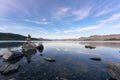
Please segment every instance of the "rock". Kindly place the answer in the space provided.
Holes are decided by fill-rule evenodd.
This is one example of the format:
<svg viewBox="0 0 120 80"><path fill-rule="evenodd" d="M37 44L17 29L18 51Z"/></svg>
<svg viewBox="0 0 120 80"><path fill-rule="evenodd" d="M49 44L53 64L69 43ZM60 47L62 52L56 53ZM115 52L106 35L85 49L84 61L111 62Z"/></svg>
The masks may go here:
<svg viewBox="0 0 120 80"><path fill-rule="evenodd" d="M5 64L0 67L0 72L4 72L5 68L6 70L7 68L10 64Z"/></svg>
<svg viewBox="0 0 120 80"><path fill-rule="evenodd" d="M43 54L40 54L40 56L43 56Z"/></svg>
<svg viewBox="0 0 120 80"><path fill-rule="evenodd" d="M85 48L93 49L97 48L96 47L89 45L85 45Z"/></svg>
<svg viewBox="0 0 120 80"><path fill-rule="evenodd" d="M6 74L11 73L18 70L20 66L15 64L5 64L0 67L0 71L2 74Z"/></svg>
<svg viewBox="0 0 120 80"><path fill-rule="evenodd" d="M3 73L4 74L6 74L10 72L17 71L20 66L19 65L11 64L8 66L9 67L5 69Z"/></svg>
<svg viewBox="0 0 120 80"><path fill-rule="evenodd" d="M23 56L10 60L5 61L9 63L11 64L14 64L21 60L23 57Z"/></svg>
<svg viewBox="0 0 120 80"><path fill-rule="evenodd" d="M5 51L7 52L4 52L2 57L4 57L2 58L6 60L10 58L13 53L10 51Z"/></svg>
<svg viewBox="0 0 120 80"><path fill-rule="evenodd" d="M31 35L28 34L27 41L31 41Z"/></svg>
<svg viewBox="0 0 120 80"><path fill-rule="evenodd" d="M93 58L89 58L92 60L97 61L101 61L101 58L99 57L95 57Z"/></svg>
<svg viewBox="0 0 120 80"><path fill-rule="evenodd" d="M11 50L7 51L3 54L3 59L8 60L16 59L17 58L22 56L24 55L20 52L16 51L9 51Z"/></svg>
<svg viewBox="0 0 120 80"><path fill-rule="evenodd" d="M8 79L11 80L15 80L15 78L10 78L12 79Z"/></svg>
<svg viewBox="0 0 120 80"><path fill-rule="evenodd" d="M40 44L36 47L37 49L41 54L43 52L44 46L41 44Z"/></svg>
<svg viewBox="0 0 120 80"><path fill-rule="evenodd" d="M31 49L36 49L36 45L32 42L26 42L22 45L22 49L28 50Z"/></svg>
<svg viewBox="0 0 120 80"><path fill-rule="evenodd" d="M31 37L32 36L28 35L27 40L22 46L22 49L28 50L29 49L36 49L36 47L37 47L35 43L31 42Z"/></svg>
<svg viewBox="0 0 120 80"><path fill-rule="evenodd" d="M49 57L44 57L44 60L51 62L55 62L55 60Z"/></svg>
<svg viewBox="0 0 120 80"><path fill-rule="evenodd" d="M110 80L120 80L120 63L112 62L108 62L107 66L108 72L111 77Z"/></svg>
<svg viewBox="0 0 120 80"><path fill-rule="evenodd" d="M109 80L109 79L105 77L101 80Z"/></svg>
<svg viewBox="0 0 120 80"><path fill-rule="evenodd" d="M65 78L62 78L56 77L56 80L69 80Z"/></svg>
<svg viewBox="0 0 120 80"><path fill-rule="evenodd" d="M116 79L115 79L111 77L109 80L118 80Z"/></svg>

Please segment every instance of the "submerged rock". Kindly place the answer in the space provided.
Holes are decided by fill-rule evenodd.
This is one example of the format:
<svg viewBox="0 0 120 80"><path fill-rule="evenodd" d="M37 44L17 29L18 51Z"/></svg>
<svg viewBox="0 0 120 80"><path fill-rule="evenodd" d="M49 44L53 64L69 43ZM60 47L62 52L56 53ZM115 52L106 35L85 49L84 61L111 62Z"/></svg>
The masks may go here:
<svg viewBox="0 0 120 80"><path fill-rule="evenodd" d="M49 57L44 57L43 59L50 62L55 62L55 60Z"/></svg>
<svg viewBox="0 0 120 80"><path fill-rule="evenodd" d="M99 57L95 57L93 58L89 58L92 60L97 61L101 61L101 58Z"/></svg>
<svg viewBox="0 0 120 80"><path fill-rule="evenodd" d="M4 70L11 64L5 64L0 67L0 72L4 72Z"/></svg>
<svg viewBox="0 0 120 80"><path fill-rule="evenodd" d="M89 45L85 45L85 48L93 49L97 48L96 47Z"/></svg>
<svg viewBox="0 0 120 80"><path fill-rule="evenodd" d="M6 74L11 73L18 70L20 66L15 64L5 64L0 67L0 71L2 74Z"/></svg>
<svg viewBox="0 0 120 80"><path fill-rule="evenodd" d="M116 79L111 77L109 80L118 80Z"/></svg>
<svg viewBox="0 0 120 80"><path fill-rule="evenodd" d="M7 51L3 54L2 58L6 60L10 60L15 59L24 55L20 52L18 51L9 51L11 50Z"/></svg>
<svg viewBox="0 0 120 80"><path fill-rule="evenodd" d="M12 79L8 79L11 80L17 80L14 78L10 78Z"/></svg>
<svg viewBox="0 0 120 80"><path fill-rule="evenodd" d="M24 56L21 56L14 59L5 61L11 64L14 64L21 60L23 57Z"/></svg>
<svg viewBox="0 0 120 80"><path fill-rule="evenodd" d="M69 79L65 78L56 77L56 80L67 80Z"/></svg>

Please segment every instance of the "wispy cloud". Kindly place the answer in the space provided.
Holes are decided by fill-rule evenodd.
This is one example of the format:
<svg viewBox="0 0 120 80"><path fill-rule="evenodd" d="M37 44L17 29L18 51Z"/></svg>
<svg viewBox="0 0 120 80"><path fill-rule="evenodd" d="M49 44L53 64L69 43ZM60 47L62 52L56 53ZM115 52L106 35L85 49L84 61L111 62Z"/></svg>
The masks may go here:
<svg viewBox="0 0 120 80"><path fill-rule="evenodd" d="M101 10L95 15L96 17L107 14L109 13L120 9L120 5L114 5L116 6L108 7L107 7Z"/></svg>
<svg viewBox="0 0 120 80"><path fill-rule="evenodd" d="M81 8L78 10L72 11L72 15L74 16L76 21L81 20L85 18L89 15L91 10L92 10L92 5L91 7L89 6L90 7Z"/></svg>
<svg viewBox="0 0 120 80"><path fill-rule="evenodd" d="M38 24L46 24L51 23L49 22L45 19L39 20L35 20L25 19L24 21L33 23Z"/></svg>
<svg viewBox="0 0 120 80"><path fill-rule="evenodd" d="M0 6L1 4L0 11L0 15L5 16L7 16L13 13L16 13L21 12L22 14L20 15L24 14L28 14L27 15L29 14L28 8L30 7L25 7L25 5L21 5L23 4L17 0L9 1L11 0L8 0L4 1L0 1ZM24 3L25 3L25 2L24 1Z"/></svg>
<svg viewBox="0 0 120 80"><path fill-rule="evenodd" d="M54 18L57 19L62 19L60 18L65 17L69 14L67 14L70 9L71 8L64 7L62 7L58 9L58 11L54 13Z"/></svg>
<svg viewBox="0 0 120 80"><path fill-rule="evenodd" d="M58 11L53 14L55 16L52 18L59 20L63 18L64 18L68 19L73 18L72 21L78 21L84 19L88 16L89 16L92 9L92 6L86 6L88 7L83 8L85 7L81 8L79 8L75 10L75 9L71 7L72 8L68 7L62 7L58 9Z"/></svg>
<svg viewBox="0 0 120 80"><path fill-rule="evenodd" d="M111 9L103 9L103 10L96 14L95 16L100 16L111 12L113 10Z"/></svg>
<svg viewBox="0 0 120 80"><path fill-rule="evenodd" d="M115 14L111 16L111 17L100 21L96 26L92 26L88 27L80 28L69 30L65 30L64 33L68 33L77 32L82 32L86 31L95 30L100 28L105 25L117 20L120 19L120 14L118 13L119 14ZM119 26L118 24L117 26Z"/></svg>
<svg viewBox="0 0 120 80"><path fill-rule="evenodd" d="M17 17L21 18L25 17L29 17L33 16L31 17L35 16L34 17L38 16L39 12L41 8L41 3L42 5L44 1L42 0L36 0L32 1L26 0L11 0L13 1L9 0L7 0L3 1L5 0L0 0L0 16L3 17L7 17L12 15L12 17ZM33 5L34 4L36 5Z"/></svg>
<svg viewBox="0 0 120 80"><path fill-rule="evenodd" d="M109 23L117 20L120 19L120 13L116 14L115 14L111 16L111 17L100 21L100 23L105 24L105 23Z"/></svg>
<svg viewBox="0 0 120 80"><path fill-rule="evenodd" d="M67 30L63 32L65 33L76 32L80 32L93 30L100 28L100 26L90 26L90 27L78 28L79 29Z"/></svg>

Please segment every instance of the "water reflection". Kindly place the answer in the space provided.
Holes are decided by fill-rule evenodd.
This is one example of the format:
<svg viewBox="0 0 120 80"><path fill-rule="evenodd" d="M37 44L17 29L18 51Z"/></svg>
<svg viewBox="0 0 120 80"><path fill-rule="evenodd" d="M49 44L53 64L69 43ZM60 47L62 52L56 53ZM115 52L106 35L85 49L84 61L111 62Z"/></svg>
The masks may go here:
<svg viewBox="0 0 120 80"><path fill-rule="evenodd" d="M78 44L81 42L44 42L44 47L43 44L42 46L40 42L35 43L37 44L40 44L41 48L25 50L21 50L21 46L20 48L16 48L23 52L24 56L16 59L12 61L2 62L2 58L0 61L0 65L6 64L10 63L9 64L21 65L21 66L17 72L18 73L9 76L9 74L7 77L3 75L0 75L0 78L5 80L9 80L9 78L13 78L16 80L106 80L104 79L108 80L110 79L110 75L109 74L106 66L109 61L118 62L120 62L120 56L117 54L119 50L118 46L112 46L111 48L111 44L110 42L110 46L104 46L106 44L104 43L102 48L102 44L101 43L101 47L97 47L96 49L89 50L91 49L85 49L85 45L89 43L82 44ZM99 56L102 60L100 61L95 61L89 59L91 58L96 58L93 60L101 60L95 57ZM51 60L51 58L55 60L57 61L53 63L51 63L45 60ZM0 48L1 49L0 51L2 54L2 50L6 48ZM44 52L45 53L43 58L42 58ZM50 56L46 58L44 58L46 56ZM95 47L95 43L91 43L94 44ZM109 44L107 43L106 43L107 45ZM11 49L13 49L12 47ZM113 47L115 48L112 48ZM29 63L31 64L28 64Z"/></svg>
<svg viewBox="0 0 120 80"><path fill-rule="evenodd" d="M0 42L0 48L7 48L18 47L22 45L24 43L22 42Z"/></svg>
<svg viewBox="0 0 120 80"><path fill-rule="evenodd" d="M109 47L116 48L120 48L120 42L96 42L92 41L94 42L90 41L92 42L88 41L89 42L85 41L87 42L81 42L78 44L85 45L97 46L100 47L98 46Z"/></svg>

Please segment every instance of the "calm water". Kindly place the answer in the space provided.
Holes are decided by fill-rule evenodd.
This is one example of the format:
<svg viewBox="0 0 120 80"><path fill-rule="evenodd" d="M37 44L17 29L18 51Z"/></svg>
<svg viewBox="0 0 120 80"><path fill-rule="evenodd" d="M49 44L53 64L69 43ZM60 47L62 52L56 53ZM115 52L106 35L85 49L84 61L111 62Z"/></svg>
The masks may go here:
<svg viewBox="0 0 120 80"><path fill-rule="evenodd" d="M40 52L38 51L34 54L30 54L29 56L30 62L28 62L28 58L27 57L23 57L17 61L18 62L14 64L17 64L21 66L18 71L7 75L4 75L0 74L0 80L7 80L11 79L18 80L105 80L105 78L109 79L110 77L110 76L107 69L107 63L113 61L111 62L115 62L120 63L120 42L67 42L69 41L63 42L58 41L54 42L52 41L50 42L42 42L43 46L44 46L44 49ZM22 47L23 42L0 42L0 54L1 54L8 49L21 51L22 50L21 45ZM52 58L56 60L56 62L49 62L43 59L44 57L48 57ZM90 59L90 58L94 58L92 57L99 57L103 60L99 61L95 61ZM85 45L89 45L97 47L94 49L85 48ZM2 65L6 63L6 61L5 63L1 57L0 61L0 65ZM37 44L41 43L41 42L35 42L35 44Z"/></svg>

